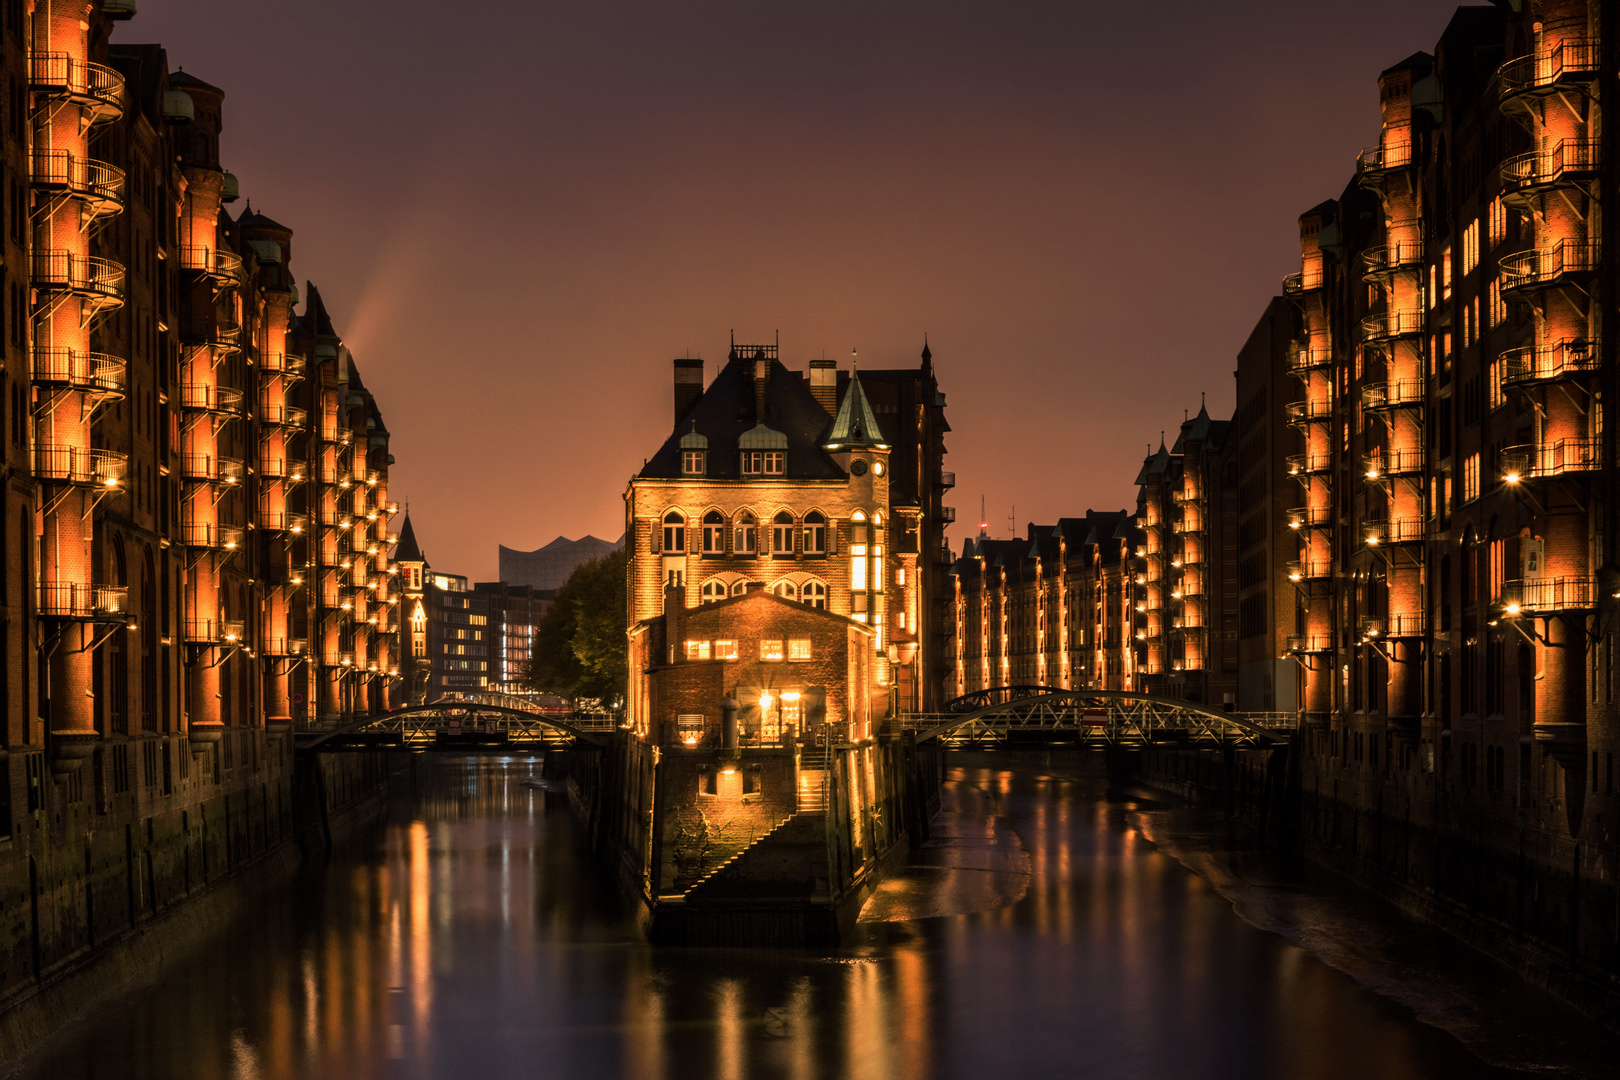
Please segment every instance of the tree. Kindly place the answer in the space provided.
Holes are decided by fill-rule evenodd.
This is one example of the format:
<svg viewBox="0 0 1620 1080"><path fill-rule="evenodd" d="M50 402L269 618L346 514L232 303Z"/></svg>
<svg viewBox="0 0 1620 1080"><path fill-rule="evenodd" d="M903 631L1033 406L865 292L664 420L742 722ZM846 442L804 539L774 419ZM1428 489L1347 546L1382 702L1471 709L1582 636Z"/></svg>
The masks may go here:
<svg viewBox="0 0 1620 1080"><path fill-rule="evenodd" d="M572 699L593 699L609 710L621 709L627 692L628 658L625 629L627 554L622 550L581 564L572 572L541 621L534 637L526 683L531 689Z"/></svg>

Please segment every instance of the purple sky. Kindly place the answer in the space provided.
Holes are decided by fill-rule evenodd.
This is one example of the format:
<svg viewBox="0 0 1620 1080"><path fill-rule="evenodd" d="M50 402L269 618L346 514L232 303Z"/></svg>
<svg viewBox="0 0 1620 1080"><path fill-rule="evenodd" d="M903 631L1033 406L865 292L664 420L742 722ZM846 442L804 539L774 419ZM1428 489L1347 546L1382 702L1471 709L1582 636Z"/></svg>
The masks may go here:
<svg viewBox="0 0 1620 1080"><path fill-rule="evenodd" d="M1342 191L1360 147L1377 139L1377 72L1436 41L1455 5L1437 0L1051 2L574 2L410 0L148 0L114 40L164 43L172 62L227 90L223 158L255 207L295 229L293 270L320 287L393 432L393 495L410 503L419 541L438 569L494 578L497 543L532 549L559 535L620 535L624 484L671 430L670 360L691 350L719 368L733 327L740 341L780 339L790 368L821 354L876 366L914 363L927 330L954 426L947 465L957 473L955 541L973 532L982 493L995 534L1029 520L1130 505L1141 455L1208 390L1211 413L1231 414L1233 358L1283 275L1298 268L1296 214Z"/></svg>

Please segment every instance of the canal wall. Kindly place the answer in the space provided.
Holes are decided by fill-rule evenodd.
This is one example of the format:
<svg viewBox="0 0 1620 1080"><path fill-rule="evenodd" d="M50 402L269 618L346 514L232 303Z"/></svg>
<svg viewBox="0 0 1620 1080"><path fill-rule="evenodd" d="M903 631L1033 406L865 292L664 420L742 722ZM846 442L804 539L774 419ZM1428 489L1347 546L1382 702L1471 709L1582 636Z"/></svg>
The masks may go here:
<svg viewBox="0 0 1620 1080"><path fill-rule="evenodd" d="M900 851L927 838L928 820L938 811L944 763L939 747L904 736L887 736L854 746L808 747L796 745L725 750L715 747L652 744L621 731L602 749L580 746L548 755L547 774L566 783L570 801L596 852L640 910L644 931L655 944L770 946L835 945L849 935L860 906Z"/></svg>
<svg viewBox="0 0 1620 1080"><path fill-rule="evenodd" d="M1329 730L1301 730L1288 750L1255 751L1156 749L1129 755L1119 763L1135 780L1227 812L1257 829L1257 842L1297 852L1371 890L1496 959L1615 1030L1620 1031L1620 853L1600 815L1589 824L1589 835L1570 835L1560 807L1550 804L1545 815L1483 782L1465 784L1462 772L1394 743L1382 755Z"/></svg>
<svg viewBox="0 0 1620 1080"><path fill-rule="evenodd" d="M132 756L145 768L122 782L108 746L106 763L86 762L76 775L53 775L38 754L10 754L13 787L38 783L19 803L34 808L13 816L12 836L0 842L0 1062L13 1061L72 1017L204 940L208 932L239 911L242 901L284 880L304 859L322 854L366 808L380 807L387 774L380 754L294 755L291 735L242 728L195 755L185 738L150 740L158 749ZM143 741L121 744L140 751Z"/></svg>

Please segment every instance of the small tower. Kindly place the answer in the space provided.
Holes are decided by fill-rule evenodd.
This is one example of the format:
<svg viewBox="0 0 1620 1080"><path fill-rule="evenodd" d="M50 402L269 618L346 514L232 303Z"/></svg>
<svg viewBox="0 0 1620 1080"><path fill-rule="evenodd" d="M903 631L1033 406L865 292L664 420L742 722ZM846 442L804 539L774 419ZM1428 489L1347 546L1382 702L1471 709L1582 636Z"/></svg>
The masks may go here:
<svg viewBox="0 0 1620 1080"><path fill-rule="evenodd" d="M401 608L408 626L409 646L404 651L401 667L409 703L420 704L425 697L430 675L430 661L428 655L428 621L425 603L425 587L428 565L419 547L407 509L404 518L397 547L392 560L399 568L403 601Z"/></svg>

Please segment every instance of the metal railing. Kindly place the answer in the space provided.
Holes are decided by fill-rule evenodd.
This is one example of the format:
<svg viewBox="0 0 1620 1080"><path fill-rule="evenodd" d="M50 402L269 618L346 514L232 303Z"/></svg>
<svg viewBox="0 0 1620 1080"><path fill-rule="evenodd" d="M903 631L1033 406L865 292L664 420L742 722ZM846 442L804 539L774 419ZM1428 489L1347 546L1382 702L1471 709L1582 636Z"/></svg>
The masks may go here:
<svg viewBox="0 0 1620 1080"><path fill-rule="evenodd" d="M1362 402L1364 409L1374 410L1416 407L1422 405L1424 400L1424 386L1422 380L1413 379L1365 384L1362 389Z"/></svg>
<svg viewBox="0 0 1620 1080"><path fill-rule="evenodd" d="M1423 520L1419 517L1409 517L1384 520L1369 520L1363 523L1363 534L1366 541L1371 547L1383 544L1402 544L1420 542L1425 539Z"/></svg>
<svg viewBox="0 0 1620 1080"><path fill-rule="evenodd" d="M1600 163L1599 145L1596 141L1564 139L1548 150L1527 153L1508 158L1500 166L1501 180L1504 188L1512 189L1552 185L1567 175L1596 172Z"/></svg>
<svg viewBox="0 0 1620 1080"><path fill-rule="evenodd" d="M1561 240L1548 248L1527 250L1503 256L1499 259L1500 285L1503 290L1519 290L1551 285L1569 274L1596 271L1600 265L1600 245L1590 241Z"/></svg>
<svg viewBox="0 0 1620 1080"><path fill-rule="evenodd" d="M259 527L264 530L289 532L295 534L302 534L307 530L308 524L307 516L279 510L260 510Z"/></svg>
<svg viewBox="0 0 1620 1080"><path fill-rule="evenodd" d="M181 542L183 546L199 549L234 551L242 546L244 538L244 531L242 527L209 522L182 521L180 525Z"/></svg>
<svg viewBox="0 0 1620 1080"><path fill-rule="evenodd" d="M237 459L218 457L206 454L183 454L181 458L181 475L186 480L227 485L239 484L244 476L244 463Z"/></svg>
<svg viewBox="0 0 1620 1080"><path fill-rule="evenodd" d="M1325 275L1322 269L1318 268L1313 270L1296 272L1285 276L1282 283L1284 293L1288 295L1301 295L1307 292L1321 289L1325 283Z"/></svg>
<svg viewBox="0 0 1620 1080"><path fill-rule="evenodd" d="M71 348L36 346L31 351L32 365L32 377L35 382L65 385L97 393L119 395L123 393L127 384L127 364L125 360L97 352L80 352Z"/></svg>
<svg viewBox="0 0 1620 1080"><path fill-rule="evenodd" d="M308 647L307 639L283 637L267 637L262 639L263 646L261 651L263 655L273 657L297 657L306 655Z"/></svg>
<svg viewBox="0 0 1620 1080"><path fill-rule="evenodd" d="M99 214L113 213L124 204L127 177L121 168L99 160L76 157L67 150L34 150L31 156L31 179L36 186L63 189L90 202L92 212Z"/></svg>
<svg viewBox="0 0 1620 1080"><path fill-rule="evenodd" d="M1285 456L1285 463L1291 476L1306 476L1326 473L1331 469L1332 455L1328 451Z"/></svg>
<svg viewBox="0 0 1620 1080"><path fill-rule="evenodd" d="M1602 440L1597 438L1565 438L1541 445L1524 445L1507 448L1502 452L1500 459L1504 481L1511 484L1524 480L1554 477L1570 472L1580 472L1598 469L1602 464Z"/></svg>
<svg viewBox="0 0 1620 1080"><path fill-rule="evenodd" d="M1300 507L1289 510L1287 514L1289 529L1307 528L1319 528L1331 526L1333 517L1331 505L1323 505Z"/></svg>
<svg viewBox="0 0 1620 1080"><path fill-rule="evenodd" d="M110 586L85 583L42 582L37 585L37 612L42 617L84 619L93 619L99 616L122 616L128 613L128 588L124 586Z"/></svg>
<svg viewBox="0 0 1620 1080"><path fill-rule="evenodd" d="M1589 577L1549 577L1505 581L1499 603L1507 616L1512 617L1524 613L1555 612L1596 608L1597 586L1596 579Z"/></svg>
<svg viewBox="0 0 1620 1080"><path fill-rule="evenodd" d="M268 373L293 376L302 376L306 366L306 360L304 356L294 353L284 353L267 353L261 357L261 365L263 370Z"/></svg>
<svg viewBox="0 0 1620 1080"><path fill-rule="evenodd" d="M1295 373L1305 372L1330 366L1332 362L1332 351L1327 348L1313 348L1308 345L1295 344L1290 349L1288 355L1289 369Z"/></svg>
<svg viewBox="0 0 1620 1080"><path fill-rule="evenodd" d="M58 444L41 443L34 446L32 456L33 474L37 479L110 488L119 486L127 472L128 456L120 452Z"/></svg>
<svg viewBox="0 0 1620 1080"><path fill-rule="evenodd" d="M1361 335L1365 341L1377 341L1422 334L1424 329L1424 313L1420 310L1405 310L1403 311L1388 311L1366 316L1360 321Z"/></svg>
<svg viewBox="0 0 1620 1080"><path fill-rule="evenodd" d="M77 59L68 53L48 52L30 56L30 89L43 94L69 97L87 109L92 122L111 119L121 114L125 82L124 77L111 67Z"/></svg>
<svg viewBox="0 0 1620 1080"><path fill-rule="evenodd" d="M1334 404L1332 397L1322 399L1310 399L1288 403L1285 407L1286 420L1289 424L1297 426L1307 423L1330 420L1333 414Z"/></svg>
<svg viewBox="0 0 1620 1080"><path fill-rule="evenodd" d="M234 417L242 415L244 396L240 390L211 384L183 383L180 388L180 404L182 408Z"/></svg>
<svg viewBox="0 0 1620 1080"><path fill-rule="evenodd" d="M1364 174L1381 172L1393 169L1410 167L1415 163L1413 143L1407 142L1385 146L1381 145L1364 149L1357 157L1357 171Z"/></svg>
<svg viewBox="0 0 1620 1080"><path fill-rule="evenodd" d="M1289 635L1285 641L1285 648L1288 653L1295 654L1304 654L1323 653L1331 651L1334 647L1332 635Z"/></svg>
<svg viewBox="0 0 1620 1080"><path fill-rule="evenodd" d="M185 621L183 628L185 640L190 643L227 644L235 644L244 641L245 629L244 624L239 621L208 619L199 620L194 619Z"/></svg>
<svg viewBox="0 0 1620 1080"><path fill-rule="evenodd" d="M1421 266L1424 256L1424 243L1420 240L1389 243L1364 249L1361 254L1364 276L1369 278L1386 276L1397 272L1416 269Z"/></svg>
<svg viewBox="0 0 1620 1080"><path fill-rule="evenodd" d="M1332 577L1333 571L1332 559L1303 559L1295 561L1291 561L1286 564L1289 581L1312 580L1323 579Z"/></svg>
<svg viewBox="0 0 1620 1080"><path fill-rule="evenodd" d="M1395 449L1385 448L1365 455L1363 459L1366 479L1377 480L1385 477L1414 475L1423 472L1425 456L1422 446Z"/></svg>
<svg viewBox="0 0 1620 1080"><path fill-rule="evenodd" d="M31 261L31 274L36 287L64 290L81 295L91 300L106 303L123 303L126 276L125 267L115 261L99 257L83 256L60 249L41 249L34 252Z"/></svg>
<svg viewBox="0 0 1620 1080"><path fill-rule="evenodd" d="M243 262L240 256L226 250L204 246L187 246L180 249L180 269L201 272L222 283L238 281L242 271Z"/></svg>
<svg viewBox="0 0 1620 1080"><path fill-rule="evenodd" d="M1599 342L1584 339L1566 339L1548 346L1531 346L1504 350L1500 355L1502 365L1501 380L1504 385L1514 385L1536 381L1550 381L1595 371L1599 368Z"/></svg>
<svg viewBox="0 0 1620 1080"><path fill-rule="evenodd" d="M1587 80L1599 74L1601 62L1599 42L1588 39L1570 39L1540 53L1516 58L1506 62L1498 70L1499 87L1504 101L1532 92L1551 89L1568 80Z"/></svg>

